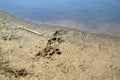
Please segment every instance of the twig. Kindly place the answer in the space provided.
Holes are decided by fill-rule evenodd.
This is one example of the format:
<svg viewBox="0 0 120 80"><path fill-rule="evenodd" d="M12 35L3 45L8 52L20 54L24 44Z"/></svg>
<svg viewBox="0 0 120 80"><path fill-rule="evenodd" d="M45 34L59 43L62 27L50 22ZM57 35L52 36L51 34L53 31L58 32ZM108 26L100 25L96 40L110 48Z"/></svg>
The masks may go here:
<svg viewBox="0 0 120 80"><path fill-rule="evenodd" d="M18 28L21 29L23 29L29 32L36 34L40 36L42 36L42 34L32 30L24 27L22 25Z"/></svg>

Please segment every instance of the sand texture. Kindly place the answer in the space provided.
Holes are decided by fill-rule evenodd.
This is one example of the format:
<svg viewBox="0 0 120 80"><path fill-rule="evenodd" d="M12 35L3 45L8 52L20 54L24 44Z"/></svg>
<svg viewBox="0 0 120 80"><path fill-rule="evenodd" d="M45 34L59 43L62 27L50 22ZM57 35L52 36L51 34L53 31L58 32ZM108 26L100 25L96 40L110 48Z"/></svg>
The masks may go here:
<svg viewBox="0 0 120 80"><path fill-rule="evenodd" d="M41 25L35 24L18 19L3 12L0 12L0 80L120 80L120 38L118 37L108 35L100 34L94 34L70 28L54 27L55 26Z"/></svg>

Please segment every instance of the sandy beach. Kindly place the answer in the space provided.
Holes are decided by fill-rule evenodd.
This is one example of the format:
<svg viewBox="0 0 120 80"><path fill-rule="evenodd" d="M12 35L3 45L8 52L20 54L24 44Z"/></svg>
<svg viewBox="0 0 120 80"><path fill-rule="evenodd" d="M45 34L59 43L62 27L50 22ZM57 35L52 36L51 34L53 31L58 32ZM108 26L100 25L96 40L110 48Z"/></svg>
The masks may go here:
<svg viewBox="0 0 120 80"><path fill-rule="evenodd" d="M10 15L4 12L0 12L0 80L120 80L120 37L113 36L102 34L95 34L72 28L57 27L49 25L40 25L33 23L25 21Z"/></svg>

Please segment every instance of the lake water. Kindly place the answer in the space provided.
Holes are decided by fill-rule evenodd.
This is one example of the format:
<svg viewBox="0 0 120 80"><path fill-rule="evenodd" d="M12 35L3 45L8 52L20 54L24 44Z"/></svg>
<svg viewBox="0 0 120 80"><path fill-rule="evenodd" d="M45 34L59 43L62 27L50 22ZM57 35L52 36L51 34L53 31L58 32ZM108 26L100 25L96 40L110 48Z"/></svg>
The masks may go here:
<svg viewBox="0 0 120 80"><path fill-rule="evenodd" d="M43 23L54 24L65 26L71 26L78 27L85 30L92 31L100 32L105 33L110 33L120 35L117 33L120 33L120 0L33 0L35 1L31 0L0 0L0 10L2 10L12 14L18 17L23 18L23 19L32 21L37 22Z"/></svg>

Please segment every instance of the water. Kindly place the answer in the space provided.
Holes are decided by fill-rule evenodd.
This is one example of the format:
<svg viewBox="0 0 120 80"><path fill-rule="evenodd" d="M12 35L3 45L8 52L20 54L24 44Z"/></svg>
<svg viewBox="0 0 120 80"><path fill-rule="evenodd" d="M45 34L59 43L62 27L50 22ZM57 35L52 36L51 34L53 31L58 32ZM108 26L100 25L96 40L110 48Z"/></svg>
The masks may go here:
<svg viewBox="0 0 120 80"><path fill-rule="evenodd" d="M24 19L33 21L37 22L53 24L63 25L68 26L72 26L76 27L76 26L89 31L93 31L105 33L109 33L116 34L120 33L120 0L33 0L13 0L15 1L7 0L1 0L0 3L0 10L2 10L12 14L16 16ZM112 29L114 28L115 30ZM108 31L110 32L107 32Z"/></svg>

